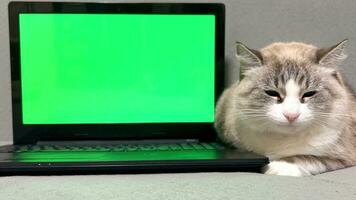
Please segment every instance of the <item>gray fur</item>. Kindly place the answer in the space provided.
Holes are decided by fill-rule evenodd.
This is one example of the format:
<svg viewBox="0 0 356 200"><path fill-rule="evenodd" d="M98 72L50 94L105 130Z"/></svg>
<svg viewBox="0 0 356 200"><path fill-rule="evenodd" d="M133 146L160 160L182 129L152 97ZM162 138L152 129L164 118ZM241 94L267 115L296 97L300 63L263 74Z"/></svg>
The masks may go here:
<svg viewBox="0 0 356 200"><path fill-rule="evenodd" d="M288 163L300 171L300 175L309 175L342 168L356 164L356 108L355 99L350 89L345 84L338 70L342 60L346 58L345 48L346 40L329 48L321 49L314 46L296 42L286 43L274 43L258 51L249 48L241 43L237 43L237 56L241 62L241 70L244 78L225 90L217 103L215 126L220 137L225 141L237 147L241 148L268 156L272 162L276 161ZM279 103L276 99L266 95L265 90L271 90L278 91L283 101L286 94L285 87L289 79L294 80L299 86L303 93L310 91L319 91L305 103L313 114L311 119L296 126L284 126L268 118L266 114L270 106ZM284 174L273 168L272 163L266 167L266 174Z"/></svg>

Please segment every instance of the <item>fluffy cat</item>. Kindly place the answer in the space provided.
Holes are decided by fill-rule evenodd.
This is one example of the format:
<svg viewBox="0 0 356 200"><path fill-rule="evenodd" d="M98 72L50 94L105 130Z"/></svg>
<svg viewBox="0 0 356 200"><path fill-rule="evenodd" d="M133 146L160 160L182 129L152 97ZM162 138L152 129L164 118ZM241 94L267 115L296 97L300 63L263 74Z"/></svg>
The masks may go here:
<svg viewBox="0 0 356 200"><path fill-rule="evenodd" d="M270 163L264 169L265 174L287 175L294 176L308 176L351 166L356 164L356 102L350 88L346 86L338 69L341 63L346 57L345 51L346 39L336 45L329 48L319 48L307 44L294 42L288 43L274 43L258 51L249 48L241 43L237 43L237 57L239 58L242 78L224 91L218 102L216 113L215 126L221 138L226 142L234 146L264 155L270 159Z"/></svg>

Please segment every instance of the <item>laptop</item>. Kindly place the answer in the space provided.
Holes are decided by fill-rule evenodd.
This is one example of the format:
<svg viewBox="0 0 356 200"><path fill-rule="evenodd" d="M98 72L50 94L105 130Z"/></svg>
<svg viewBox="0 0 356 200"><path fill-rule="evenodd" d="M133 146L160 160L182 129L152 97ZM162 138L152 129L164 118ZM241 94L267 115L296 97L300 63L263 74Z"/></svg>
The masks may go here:
<svg viewBox="0 0 356 200"><path fill-rule="evenodd" d="M13 128L13 145L1 146L0 151L0 175L25 174L74 174L184 172L217 171L259 171L269 160L265 157L226 146L219 142L213 126L215 105L224 87L224 28L225 18L224 5L216 3L193 4L183 3L85 3L41 2L10 2L9 9Z"/></svg>

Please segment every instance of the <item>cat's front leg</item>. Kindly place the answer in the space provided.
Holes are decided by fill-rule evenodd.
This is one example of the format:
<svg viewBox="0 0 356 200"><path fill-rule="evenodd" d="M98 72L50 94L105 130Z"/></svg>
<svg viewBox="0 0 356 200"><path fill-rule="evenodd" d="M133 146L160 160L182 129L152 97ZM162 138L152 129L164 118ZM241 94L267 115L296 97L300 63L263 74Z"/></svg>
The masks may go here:
<svg viewBox="0 0 356 200"><path fill-rule="evenodd" d="M344 168L351 165L345 161L338 159L334 159L326 157L321 157L306 155L299 155L297 156L288 157L273 161L266 166L264 173L267 174L274 175L297 176L307 176L314 175L338 169Z"/></svg>

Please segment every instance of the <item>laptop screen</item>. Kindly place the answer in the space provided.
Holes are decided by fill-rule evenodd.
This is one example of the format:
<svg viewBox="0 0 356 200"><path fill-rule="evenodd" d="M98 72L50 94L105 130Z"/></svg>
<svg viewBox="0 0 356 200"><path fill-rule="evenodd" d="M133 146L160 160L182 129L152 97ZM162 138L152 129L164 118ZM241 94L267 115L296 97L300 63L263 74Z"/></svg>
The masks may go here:
<svg viewBox="0 0 356 200"><path fill-rule="evenodd" d="M180 14L67 14L21 13L19 17L22 107L23 124L67 124L144 123L214 122L215 15L197 14L192 15Z"/></svg>

